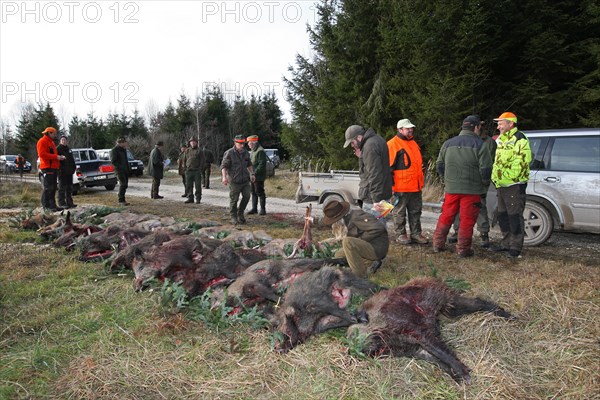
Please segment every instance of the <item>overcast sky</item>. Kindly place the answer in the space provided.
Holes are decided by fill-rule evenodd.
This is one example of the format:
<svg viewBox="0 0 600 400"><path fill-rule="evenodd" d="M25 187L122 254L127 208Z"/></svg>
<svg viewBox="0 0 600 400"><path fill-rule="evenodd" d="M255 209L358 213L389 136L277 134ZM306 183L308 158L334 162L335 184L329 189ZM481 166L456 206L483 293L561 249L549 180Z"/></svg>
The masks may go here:
<svg viewBox="0 0 600 400"><path fill-rule="evenodd" d="M84 117L91 110L103 118L110 112L130 112L136 107L145 117L149 109L163 109L170 99L174 104L182 91L193 98L211 84L217 84L229 100L238 94L248 98L253 93L262 94L274 89L285 117L289 117L289 106L284 99L283 74L288 76L287 67L295 63L295 54L311 55L306 24L315 24L315 1L173 1L159 0L125 1L1 1L0 46L1 117L14 123L22 104L28 101L50 102L59 118L67 123L74 114Z"/></svg>

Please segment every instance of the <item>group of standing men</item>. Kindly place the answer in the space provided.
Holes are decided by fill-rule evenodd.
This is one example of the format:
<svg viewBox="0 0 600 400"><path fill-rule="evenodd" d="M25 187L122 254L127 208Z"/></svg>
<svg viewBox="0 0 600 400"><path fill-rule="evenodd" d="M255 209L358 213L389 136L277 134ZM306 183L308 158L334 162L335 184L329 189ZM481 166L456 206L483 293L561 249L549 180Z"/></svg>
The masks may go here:
<svg viewBox="0 0 600 400"><path fill-rule="evenodd" d="M267 158L264 148L260 145L258 136L252 135L245 138L242 134L234 137L234 146L224 152L221 168L222 183L229 186L230 202L229 210L232 224L246 224L244 213L252 195L252 208L247 214L266 215L266 196L264 186L266 176ZM245 147L246 142L250 148L250 153ZM260 199L260 212L257 208Z"/></svg>
<svg viewBox="0 0 600 400"><path fill-rule="evenodd" d="M53 127L47 127L42 133L43 136L37 141L36 148L40 163L39 168L42 175L43 191L42 189L41 203L43 208L54 212L69 208L73 208L77 206L73 201L72 197L73 185L73 176L76 167L74 158L68 145L66 136L60 136L60 144L56 146L55 141L58 134L57 130ZM58 205L56 201L56 194L58 188Z"/></svg>
<svg viewBox="0 0 600 400"><path fill-rule="evenodd" d="M492 139L486 136L482 128L484 123L476 114L464 118L459 135L448 140L443 144L436 162L437 173L444 179L445 198L433 238L433 251L438 252L445 250L447 237L453 222L458 223L456 253L461 258L473 256L472 244L473 230L476 221L480 231L483 247L489 247L489 224L486 205L486 195L491 181L497 189L498 207L498 222L503 235L500 244L491 248L495 251L506 252L509 258L520 258L524 240L524 225L523 214L526 198L526 187L529 176L529 167L532 157L528 139L517 127L517 116L510 112L506 112L495 119L499 134ZM352 125L346 130L344 147L351 145L359 161L359 174L360 178L359 197L362 202L362 210L351 210L347 202L332 201L324 207L324 222L330 224L341 222L346 226L349 235L343 240L340 254L346 258L355 273L366 276L368 264L372 273L380 267L388 249L381 246L382 240L388 239L384 218L379 217L376 205L383 200L391 200L395 205L393 213L398 242L402 244L426 244L430 242L422 233L420 217L422 213L422 190L424 186L424 173L420 147L414 140L414 126L409 119L400 119L397 124L397 134L387 142L372 129L365 130L361 125ZM409 237L406 227L407 215L410 232Z"/></svg>
<svg viewBox="0 0 600 400"><path fill-rule="evenodd" d="M245 210L252 196L252 207L247 214L253 214L266 215L266 196L264 186L266 176L267 156L256 135L247 136L237 135L233 141L234 145L224 153L221 168L222 183L229 187L230 203L229 208L232 224L242 224L246 223ZM210 176L211 164L215 162L213 153L206 146L199 148L197 138L193 137L189 139L189 147L182 146L178 164L178 170L183 180L185 192L181 197L187 197L186 203L201 203L202 187L210 189ZM246 142L250 148L250 153L245 146ZM260 201L260 211L258 208Z"/></svg>
<svg viewBox="0 0 600 400"><path fill-rule="evenodd" d="M497 190L497 201L498 221L502 234L500 245L491 248L495 251L506 252L508 257L514 259L521 256L525 235L523 213L526 200L526 189L530 171L529 166L532 159L532 155L528 139L517 127L517 116L510 112L505 112L495 119L499 133L495 140L482 140L481 133L484 122L476 115L468 116L463 122L462 129L459 135L446 141L443 145L436 163L438 172L443 177L445 185L445 199L433 239L433 247L436 252L444 250L447 236L454 219L460 213L460 218L456 250L459 257L469 257L474 254L471 247L474 224L482 225L482 244L485 248L489 245L486 197L490 181L494 183Z"/></svg>

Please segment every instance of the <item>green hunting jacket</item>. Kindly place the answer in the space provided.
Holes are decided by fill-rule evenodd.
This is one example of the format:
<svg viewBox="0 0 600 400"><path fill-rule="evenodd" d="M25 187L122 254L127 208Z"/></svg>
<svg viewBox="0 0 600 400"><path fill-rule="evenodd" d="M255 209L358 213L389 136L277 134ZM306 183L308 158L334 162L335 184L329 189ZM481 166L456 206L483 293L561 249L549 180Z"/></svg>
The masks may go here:
<svg viewBox="0 0 600 400"><path fill-rule="evenodd" d="M438 173L444 180L445 192L452 194L482 194L486 193L489 186L492 167L492 161L487 144L471 130L467 129L462 129L458 135L447 140L442 146L436 162L436 168Z"/></svg>
<svg viewBox="0 0 600 400"><path fill-rule="evenodd" d="M348 231L346 236L351 237L359 238L371 244L374 249L375 253L379 259L386 257L389 247L389 239L386 226L382 223L373 215L362 210L353 210L344 217L344 218Z"/></svg>
<svg viewBox="0 0 600 400"><path fill-rule="evenodd" d="M252 162L253 168L255 175L255 179L258 181L265 181L267 172L266 170L267 160L267 156L265 152L263 147L258 143L254 150L250 151L250 157Z"/></svg>
<svg viewBox="0 0 600 400"><path fill-rule="evenodd" d="M492 172L492 181L497 188L502 187L506 187L527 182L529 178L530 167L529 167L532 157L529 142L524 133L515 128L502 134L496 139L497 147Z"/></svg>
<svg viewBox="0 0 600 400"><path fill-rule="evenodd" d="M185 171L200 171L200 169L204 167L205 161L205 154L204 150L198 147L194 148L190 146L185 152L183 156L183 162L182 160L183 166Z"/></svg>
<svg viewBox="0 0 600 400"><path fill-rule="evenodd" d="M245 149L240 152L233 147L224 152L221 166L221 170L226 169L232 183L239 184L250 184L250 172L248 171L248 167L252 167L252 161L251 163L249 152Z"/></svg>

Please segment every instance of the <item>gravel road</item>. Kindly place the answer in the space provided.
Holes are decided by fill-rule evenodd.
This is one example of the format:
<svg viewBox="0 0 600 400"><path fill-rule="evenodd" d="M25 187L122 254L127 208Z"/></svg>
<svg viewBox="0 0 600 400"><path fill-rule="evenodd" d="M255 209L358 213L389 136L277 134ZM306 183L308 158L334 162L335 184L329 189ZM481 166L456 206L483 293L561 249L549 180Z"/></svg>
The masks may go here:
<svg viewBox="0 0 600 400"><path fill-rule="evenodd" d="M305 207L311 203L297 203L293 200L269 197L267 199L267 213L290 214L300 219L304 217ZM211 178L211 189L203 189L202 196L202 203L228 208L229 202L229 188L222 184L219 177ZM186 199L181 197L183 190L183 185L161 184L160 189L160 194L166 199L174 201L181 202L183 206L193 206L190 204L183 204ZM135 178L130 181L127 191L127 196L150 196L150 192L151 182ZM424 210L422 217L422 226L426 233L433 233L439 215L438 213ZM313 215L317 217L322 217L322 205L313 203Z"/></svg>
<svg viewBox="0 0 600 400"><path fill-rule="evenodd" d="M554 259L559 258L567 262L580 261L589 265L597 266L600 258L600 235L559 232L554 232L548 241L540 246L527 248L528 254ZM287 214L292 218L303 219L305 208L309 203L296 204L294 200L275 198L267 198L267 213ZM227 208L229 203L228 188L221 183L220 176L213 176L211 180L211 189L203 189L202 203ZM181 197L183 188L181 184L161 184L160 193L166 199L176 202L181 202L181 207L202 207L195 204L182 204L186 200ZM128 196L150 197L151 182L147 179L132 178L127 192ZM424 209L421 220L425 235L431 238L438 220L439 213ZM313 216L322 217L322 206L317 204L313 203ZM497 227L491 231L491 239L499 239L500 233ZM31 174L25 177L25 181L34 181L35 177ZM4 177L9 180L18 179L18 177L12 176ZM174 173L169 171L168 175Z"/></svg>
<svg viewBox="0 0 600 400"><path fill-rule="evenodd" d="M597 265L600 254L600 235L559 232L554 232L547 242L537 247L526 248L531 256L549 257L553 259L561 258L566 262L579 261L589 265ZM267 213L273 213L288 214L294 218L303 219L305 208L309 203L302 203L298 204L293 200L277 198L267 198ZM216 206L228 207L229 199L229 189L221 183L219 175L211 178L211 189L203 189L202 202ZM182 185L163 184L160 188L160 193L166 199L182 203L182 206L197 206L183 203L186 199L182 198ZM421 219L423 231L426 236L431 238L435 229L440 214L424 208ZM131 182L126 194L134 196L149 196L151 183L146 180L134 178ZM313 216L322 217L322 206L313 202ZM492 240L500 240L500 233L498 227L494 227L490 233Z"/></svg>

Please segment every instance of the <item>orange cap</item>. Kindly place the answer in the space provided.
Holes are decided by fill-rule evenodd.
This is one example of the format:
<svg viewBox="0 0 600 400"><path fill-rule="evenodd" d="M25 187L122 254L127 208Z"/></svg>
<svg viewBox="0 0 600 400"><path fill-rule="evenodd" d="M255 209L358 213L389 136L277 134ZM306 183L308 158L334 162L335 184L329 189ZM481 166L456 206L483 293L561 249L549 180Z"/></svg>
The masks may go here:
<svg viewBox="0 0 600 400"><path fill-rule="evenodd" d="M504 112L497 118L493 120L495 121L504 120L513 121L511 122L517 123L517 118L515 114L511 112Z"/></svg>
<svg viewBox="0 0 600 400"><path fill-rule="evenodd" d="M42 133L42 134L51 133L55 133L58 131L53 127L47 127Z"/></svg>
<svg viewBox="0 0 600 400"><path fill-rule="evenodd" d="M251 135L246 138L247 142L257 142L259 139L260 138L256 135Z"/></svg>

